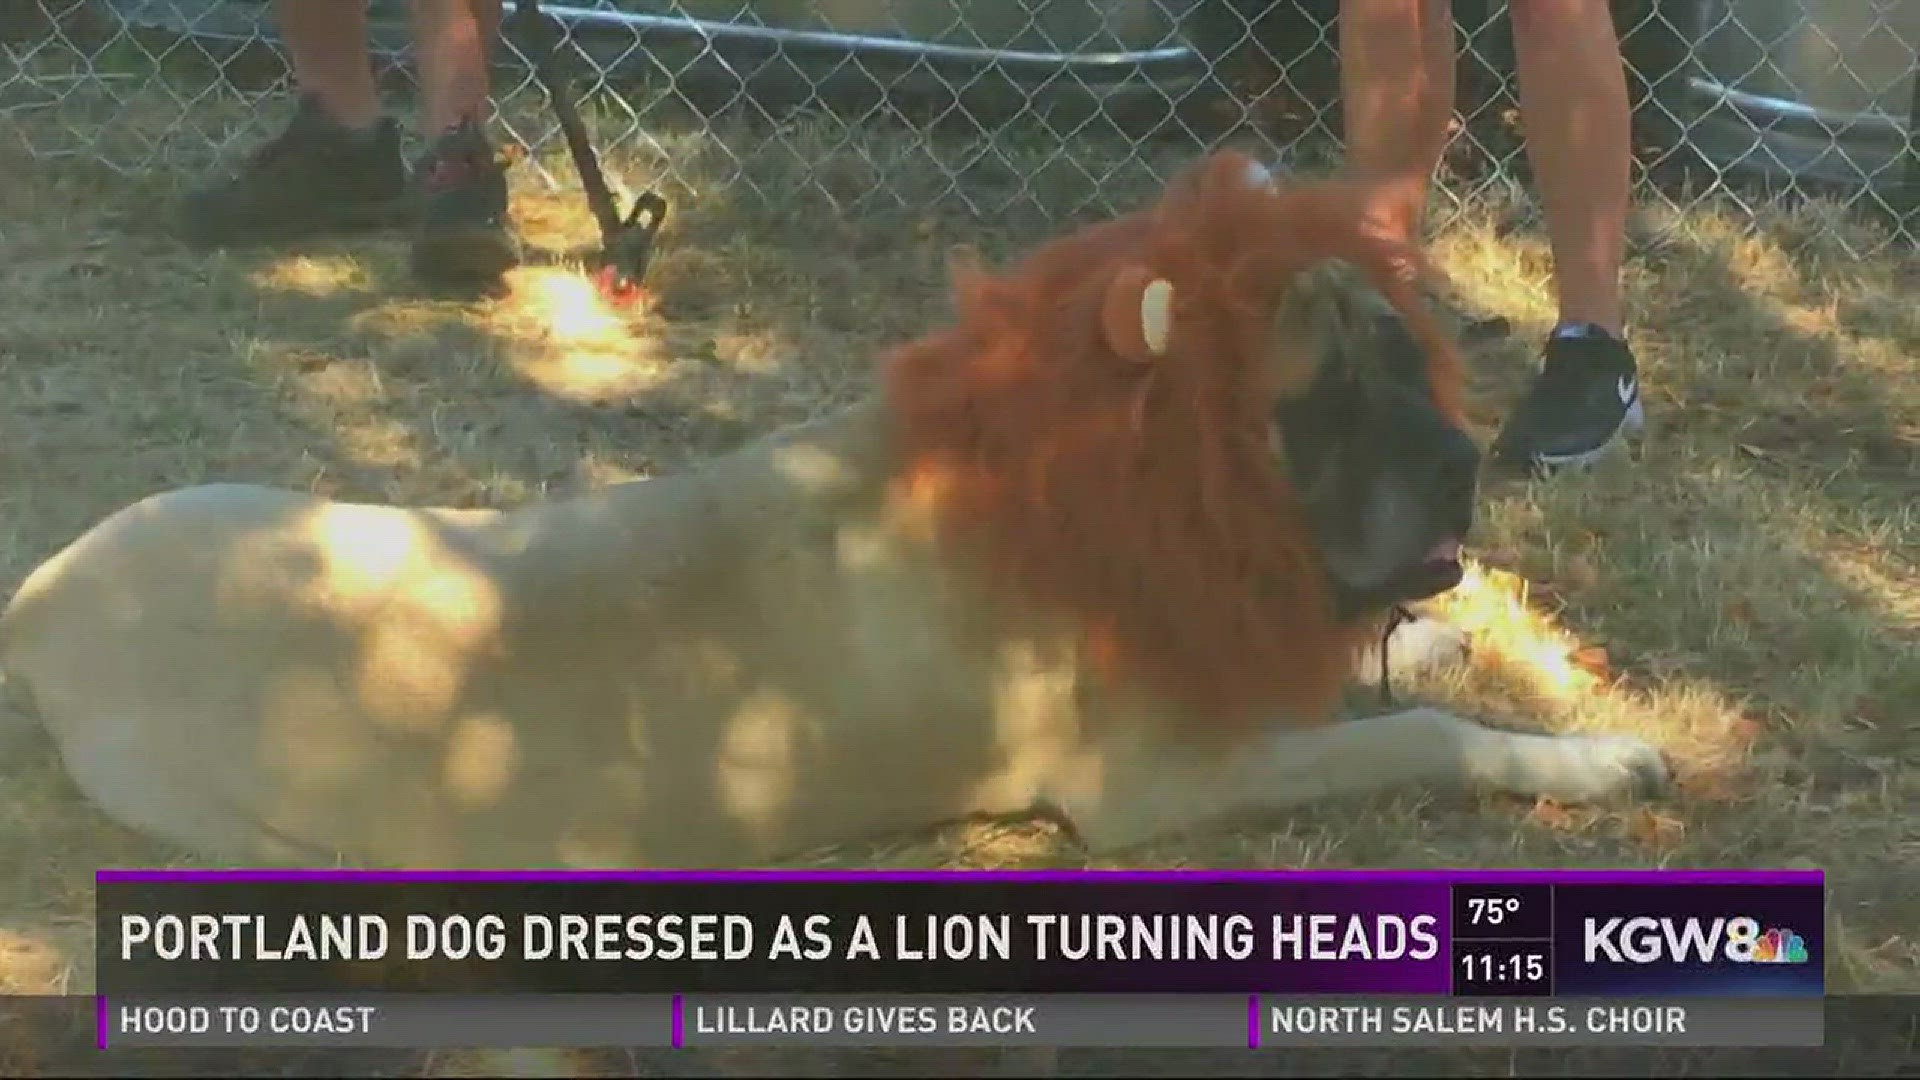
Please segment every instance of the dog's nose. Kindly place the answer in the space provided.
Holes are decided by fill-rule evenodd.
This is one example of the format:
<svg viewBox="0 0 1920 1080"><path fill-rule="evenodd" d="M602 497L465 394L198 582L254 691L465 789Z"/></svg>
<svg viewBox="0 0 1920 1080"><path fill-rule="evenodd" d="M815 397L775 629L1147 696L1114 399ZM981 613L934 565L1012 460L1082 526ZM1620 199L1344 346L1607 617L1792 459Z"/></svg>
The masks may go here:
<svg viewBox="0 0 1920 1080"><path fill-rule="evenodd" d="M1429 480L1429 491L1439 506L1450 508L1471 504L1474 498L1480 457L1477 447L1465 434L1454 432L1440 442L1434 449Z"/></svg>

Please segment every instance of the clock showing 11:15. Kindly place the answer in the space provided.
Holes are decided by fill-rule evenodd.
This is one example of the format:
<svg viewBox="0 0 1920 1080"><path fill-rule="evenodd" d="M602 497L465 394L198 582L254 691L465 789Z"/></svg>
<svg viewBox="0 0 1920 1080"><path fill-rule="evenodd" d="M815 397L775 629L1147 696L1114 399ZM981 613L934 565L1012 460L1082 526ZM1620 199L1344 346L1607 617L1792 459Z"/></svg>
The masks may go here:
<svg viewBox="0 0 1920 1080"><path fill-rule="evenodd" d="M1455 941L1453 949L1452 993L1461 996L1549 996L1552 984L1552 963L1550 943L1545 941L1510 941Z"/></svg>

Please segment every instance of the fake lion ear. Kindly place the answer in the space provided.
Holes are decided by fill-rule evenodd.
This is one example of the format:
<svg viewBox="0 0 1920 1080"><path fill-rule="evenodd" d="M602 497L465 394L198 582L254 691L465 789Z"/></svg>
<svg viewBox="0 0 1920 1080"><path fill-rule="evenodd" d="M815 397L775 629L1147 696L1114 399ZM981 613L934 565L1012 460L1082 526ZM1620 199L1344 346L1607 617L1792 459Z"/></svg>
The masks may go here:
<svg viewBox="0 0 1920 1080"><path fill-rule="evenodd" d="M1130 265L1117 272L1108 285L1102 311L1103 331L1110 347L1121 356L1137 363L1149 363L1164 355L1169 346L1173 327L1173 288L1170 282L1141 265Z"/></svg>

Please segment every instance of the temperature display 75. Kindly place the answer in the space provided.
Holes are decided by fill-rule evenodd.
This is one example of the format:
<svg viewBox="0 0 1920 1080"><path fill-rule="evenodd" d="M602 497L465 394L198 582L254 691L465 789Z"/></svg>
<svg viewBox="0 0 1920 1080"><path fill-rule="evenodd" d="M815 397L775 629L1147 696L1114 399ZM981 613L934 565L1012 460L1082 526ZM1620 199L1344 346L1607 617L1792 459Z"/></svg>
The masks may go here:
<svg viewBox="0 0 1920 1080"><path fill-rule="evenodd" d="M1453 887L1452 931L1455 940L1550 939L1552 934L1552 908L1551 885L1475 885Z"/></svg>

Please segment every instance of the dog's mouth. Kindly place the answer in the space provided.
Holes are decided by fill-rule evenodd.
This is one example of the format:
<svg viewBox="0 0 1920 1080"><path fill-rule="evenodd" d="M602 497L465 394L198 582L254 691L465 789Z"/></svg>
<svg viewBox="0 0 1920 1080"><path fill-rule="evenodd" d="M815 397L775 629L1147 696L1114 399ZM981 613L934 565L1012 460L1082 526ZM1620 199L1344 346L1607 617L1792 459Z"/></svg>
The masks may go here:
<svg viewBox="0 0 1920 1080"><path fill-rule="evenodd" d="M1446 536L1436 541L1421 560L1407 574L1402 591L1403 599L1412 600L1425 599L1456 587L1464 579L1463 542L1459 536Z"/></svg>
<svg viewBox="0 0 1920 1080"><path fill-rule="evenodd" d="M1354 617L1396 605L1424 600L1446 592L1460 584L1464 577L1463 542L1457 534L1437 540L1422 558L1386 581L1367 588L1340 587L1338 605L1343 617Z"/></svg>
<svg viewBox="0 0 1920 1080"><path fill-rule="evenodd" d="M1462 567L1463 541L1455 535L1439 539L1429 550L1422 564L1423 569L1459 571Z"/></svg>

